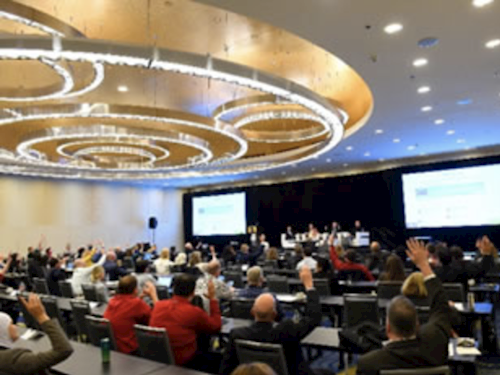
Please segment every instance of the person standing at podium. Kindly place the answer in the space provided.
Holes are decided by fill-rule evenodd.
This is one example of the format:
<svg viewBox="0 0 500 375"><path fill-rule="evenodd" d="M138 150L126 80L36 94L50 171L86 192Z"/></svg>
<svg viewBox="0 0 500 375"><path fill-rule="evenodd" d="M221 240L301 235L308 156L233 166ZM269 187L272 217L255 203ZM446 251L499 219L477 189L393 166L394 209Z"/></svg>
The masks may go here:
<svg viewBox="0 0 500 375"><path fill-rule="evenodd" d="M354 224L354 226L351 230L351 234L355 237L357 232L366 232L365 228L362 227L361 222L360 220L356 220Z"/></svg>

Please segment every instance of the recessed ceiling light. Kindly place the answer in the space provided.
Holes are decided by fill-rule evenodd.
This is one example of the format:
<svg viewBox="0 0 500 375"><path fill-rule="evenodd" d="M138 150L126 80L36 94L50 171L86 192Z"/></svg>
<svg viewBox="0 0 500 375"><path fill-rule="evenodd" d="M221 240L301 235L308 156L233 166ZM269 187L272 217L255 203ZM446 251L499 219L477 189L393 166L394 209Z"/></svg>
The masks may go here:
<svg viewBox="0 0 500 375"><path fill-rule="evenodd" d="M383 134L383 130L381 129L377 129L376 131L375 129L375 134Z"/></svg>
<svg viewBox="0 0 500 375"><path fill-rule="evenodd" d="M421 111L424 112L428 112L432 111L433 107L431 106L425 106L421 108Z"/></svg>
<svg viewBox="0 0 500 375"><path fill-rule="evenodd" d="M453 130L448 130L447 133L447 135L451 135L455 134L455 131Z"/></svg>
<svg viewBox="0 0 500 375"><path fill-rule="evenodd" d="M327 163L331 163L332 160L329 158L327 158L326 161Z"/></svg>
<svg viewBox="0 0 500 375"><path fill-rule="evenodd" d="M476 8L481 8L492 3L493 3L494 0L473 0L473 6L478 7Z"/></svg>
<svg viewBox="0 0 500 375"><path fill-rule="evenodd" d="M417 92L420 94L422 94L427 93L431 91L431 88L428 86L422 86L418 88Z"/></svg>
<svg viewBox="0 0 500 375"><path fill-rule="evenodd" d="M416 148L416 146L415 145L411 145L406 148L410 151L417 149Z"/></svg>
<svg viewBox="0 0 500 375"><path fill-rule="evenodd" d="M500 39L494 39L489 41L485 44L485 46L486 48L491 49L495 48L499 46L500 46Z"/></svg>
<svg viewBox="0 0 500 375"><path fill-rule="evenodd" d="M351 146L347 146L346 149L348 151L352 151L353 149L353 147Z"/></svg>
<svg viewBox="0 0 500 375"><path fill-rule="evenodd" d="M437 119L433 122L437 125L440 125L445 123L445 120L443 119Z"/></svg>
<svg viewBox="0 0 500 375"><path fill-rule="evenodd" d="M458 138L457 143L462 144L466 142L466 140L464 139L459 139Z"/></svg>
<svg viewBox="0 0 500 375"><path fill-rule="evenodd" d="M364 155L365 157L369 157L371 155L370 152L365 152Z"/></svg>
<svg viewBox="0 0 500 375"><path fill-rule="evenodd" d="M424 66L428 64L428 60L424 58L418 58L413 61L413 66L416 67L420 67Z"/></svg>
<svg viewBox="0 0 500 375"><path fill-rule="evenodd" d="M400 139L398 138L396 138L394 139L393 140L394 143L399 143L400 141Z"/></svg>
<svg viewBox="0 0 500 375"><path fill-rule="evenodd" d="M389 25L385 26L384 31L388 34L394 34L399 32L403 29L403 25L398 23L393 23L391 24L387 24Z"/></svg>
<svg viewBox="0 0 500 375"><path fill-rule="evenodd" d="M472 103L473 101L473 100L469 98L465 98L460 100L459 100L455 103L458 105L468 105Z"/></svg>
<svg viewBox="0 0 500 375"><path fill-rule="evenodd" d="M123 93L124 92L128 92L128 90L129 90L127 86L123 85L119 85L117 89L118 91Z"/></svg>

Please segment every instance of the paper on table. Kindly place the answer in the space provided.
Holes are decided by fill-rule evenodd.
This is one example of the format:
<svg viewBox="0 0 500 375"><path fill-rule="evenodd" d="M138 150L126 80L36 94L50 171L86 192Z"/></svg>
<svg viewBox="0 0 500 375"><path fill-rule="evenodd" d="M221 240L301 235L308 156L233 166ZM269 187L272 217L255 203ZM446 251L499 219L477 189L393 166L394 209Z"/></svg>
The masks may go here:
<svg viewBox="0 0 500 375"><path fill-rule="evenodd" d="M33 338L37 333L37 331L32 329L28 329L25 333L20 336L21 339L25 340L29 340Z"/></svg>
<svg viewBox="0 0 500 375"><path fill-rule="evenodd" d="M463 347L457 346L457 350L456 355L465 356L477 356L482 354L477 348L473 347ZM449 346L448 351L450 355L455 355L453 351L453 343L449 343Z"/></svg>
<svg viewBox="0 0 500 375"><path fill-rule="evenodd" d="M96 308L99 304L99 302L90 302L89 304L91 309L92 309Z"/></svg>
<svg viewBox="0 0 500 375"><path fill-rule="evenodd" d="M454 306L458 311L462 311L464 310L464 306L463 303L456 302L455 304L454 302Z"/></svg>
<svg viewBox="0 0 500 375"><path fill-rule="evenodd" d="M287 294L281 295L279 294L275 297L281 302L295 302L297 299L298 298L294 295L285 295Z"/></svg>

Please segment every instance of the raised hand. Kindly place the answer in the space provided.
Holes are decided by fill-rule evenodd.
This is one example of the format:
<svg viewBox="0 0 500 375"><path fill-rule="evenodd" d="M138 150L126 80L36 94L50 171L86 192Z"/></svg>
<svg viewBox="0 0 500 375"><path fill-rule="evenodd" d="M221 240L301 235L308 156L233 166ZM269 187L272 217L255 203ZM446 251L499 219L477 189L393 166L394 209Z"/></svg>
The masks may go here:
<svg viewBox="0 0 500 375"><path fill-rule="evenodd" d="M40 299L36 294L30 293L29 296L28 301L22 297L19 297L20 302L24 305L27 310L39 324L43 324L46 321L50 320L42 303Z"/></svg>
<svg viewBox="0 0 500 375"><path fill-rule="evenodd" d="M313 277L310 268L305 265L301 267L299 276L306 290L311 289L313 286Z"/></svg>
<svg viewBox="0 0 500 375"><path fill-rule="evenodd" d="M151 281L147 281L143 287L142 291L143 295L150 297L153 301L154 302L156 302L158 300L156 287Z"/></svg>
<svg viewBox="0 0 500 375"><path fill-rule="evenodd" d="M425 246L423 242L416 240L412 238L406 241L409 250L405 250L407 255L412 261L422 272L425 276L433 273L432 272L428 260L428 251Z"/></svg>
<svg viewBox="0 0 500 375"><path fill-rule="evenodd" d="M478 242L477 244L479 248L480 252L483 256L487 256L491 255L496 251L496 247L495 246L490 240L487 236L483 236Z"/></svg>

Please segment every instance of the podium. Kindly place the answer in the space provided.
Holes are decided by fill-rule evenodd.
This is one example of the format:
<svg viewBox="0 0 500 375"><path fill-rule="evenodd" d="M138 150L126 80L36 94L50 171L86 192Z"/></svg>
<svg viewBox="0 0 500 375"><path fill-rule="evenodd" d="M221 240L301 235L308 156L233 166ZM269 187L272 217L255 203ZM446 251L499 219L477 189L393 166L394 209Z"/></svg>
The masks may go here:
<svg viewBox="0 0 500 375"><path fill-rule="evenodd" d="M355 236L354 237L351 242L352 247L365 247L370 245L370 233L368 232L356 232Z"/></svg>

